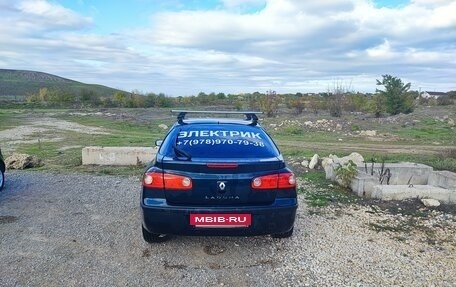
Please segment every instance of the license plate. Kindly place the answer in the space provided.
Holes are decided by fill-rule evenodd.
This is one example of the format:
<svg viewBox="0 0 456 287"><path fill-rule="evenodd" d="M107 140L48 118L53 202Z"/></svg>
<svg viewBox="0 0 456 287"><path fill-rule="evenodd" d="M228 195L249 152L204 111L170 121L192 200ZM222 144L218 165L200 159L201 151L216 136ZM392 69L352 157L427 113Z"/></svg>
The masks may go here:
<svg viewBox="0 0 456 287"><path fill-rule="evenodd" d="M220 228L247 227L251 225L251 214L190 214L190 225L197 227L204 227L209 228L211 227Z"/></svg>

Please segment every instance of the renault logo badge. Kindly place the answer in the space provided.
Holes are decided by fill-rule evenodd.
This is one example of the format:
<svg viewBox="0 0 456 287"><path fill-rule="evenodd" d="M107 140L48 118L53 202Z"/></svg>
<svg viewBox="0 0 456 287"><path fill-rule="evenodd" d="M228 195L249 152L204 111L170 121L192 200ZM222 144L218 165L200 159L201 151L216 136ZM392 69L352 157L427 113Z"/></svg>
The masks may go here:
<svg viewBox="0 0 456 287"><path fill-rule="evenodd" d="M222 192L225 191L226 187L226 182L222 181L218 181L220 182L217 182L219 190L220 191Z"/></svg>

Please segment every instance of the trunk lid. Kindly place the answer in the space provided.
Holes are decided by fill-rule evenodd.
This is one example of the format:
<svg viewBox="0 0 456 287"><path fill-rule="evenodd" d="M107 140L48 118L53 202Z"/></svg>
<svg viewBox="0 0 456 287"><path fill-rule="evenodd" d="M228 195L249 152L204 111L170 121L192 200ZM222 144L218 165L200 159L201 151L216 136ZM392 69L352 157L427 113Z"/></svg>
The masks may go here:
<svg viewBox="0 0 456 287"><path fill-rule="evenodd" d="M236 205L265 205L274 202L277 192L276 190L258 191L251 188L252 179L259 176L272 173L277 173L285 167L283 160L277 157L258 160L232 159L228 162L226 161L220 162L212 160L194 159L190 161L176 161L175 159L164 157L162 163L162 168L165 173L171 173L191 177L193 185L192 190L188 191L180 191L165 189L165 194L168 204L181 205L217 206Z"/></svg>

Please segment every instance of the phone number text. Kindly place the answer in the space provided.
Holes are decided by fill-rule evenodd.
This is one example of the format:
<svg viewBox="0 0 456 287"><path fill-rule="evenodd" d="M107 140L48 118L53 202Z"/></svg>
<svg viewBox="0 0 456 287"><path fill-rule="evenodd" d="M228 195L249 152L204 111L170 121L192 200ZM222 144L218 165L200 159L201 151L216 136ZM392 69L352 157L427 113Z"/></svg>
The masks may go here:
<svg viewBox="0 0 456 287"><path fill-rule="evenodd" d="M177 142L177 145L189 146L200 145L236 145L252 146L259 147L265 147L265 143L258 141L238 140L224 139L196 139L192 140L181 140Z"/></svg>

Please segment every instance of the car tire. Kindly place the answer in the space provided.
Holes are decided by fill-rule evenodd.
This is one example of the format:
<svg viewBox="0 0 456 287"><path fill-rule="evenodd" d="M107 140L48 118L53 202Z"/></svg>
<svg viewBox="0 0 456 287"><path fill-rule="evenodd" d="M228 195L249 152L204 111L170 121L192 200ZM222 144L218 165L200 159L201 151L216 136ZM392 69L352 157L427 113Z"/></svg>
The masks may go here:
<svg viewBox="0 0 456 287"><path fill-rule="evenodd" d="M5 177L4 179L4 173L1 169L0 172L0 191L3 189L5 180L4 181Z"/></svg>
<svg viewBox="0 0 456 287"><path fill-rule="evenodd" d="M291 228L289 231L282 233L272 234L271 236L274 238L287 238L292 236L294 229L295 228Z"/></svg>
<svg viewBox="0 0 456 287"><path fill-rule="evenodd" d="M148 232L142 225L142 232L144 240L149 243L158 243L163 242L169 239L169 235L165 234L160 234L152 233Z"/></svg>

